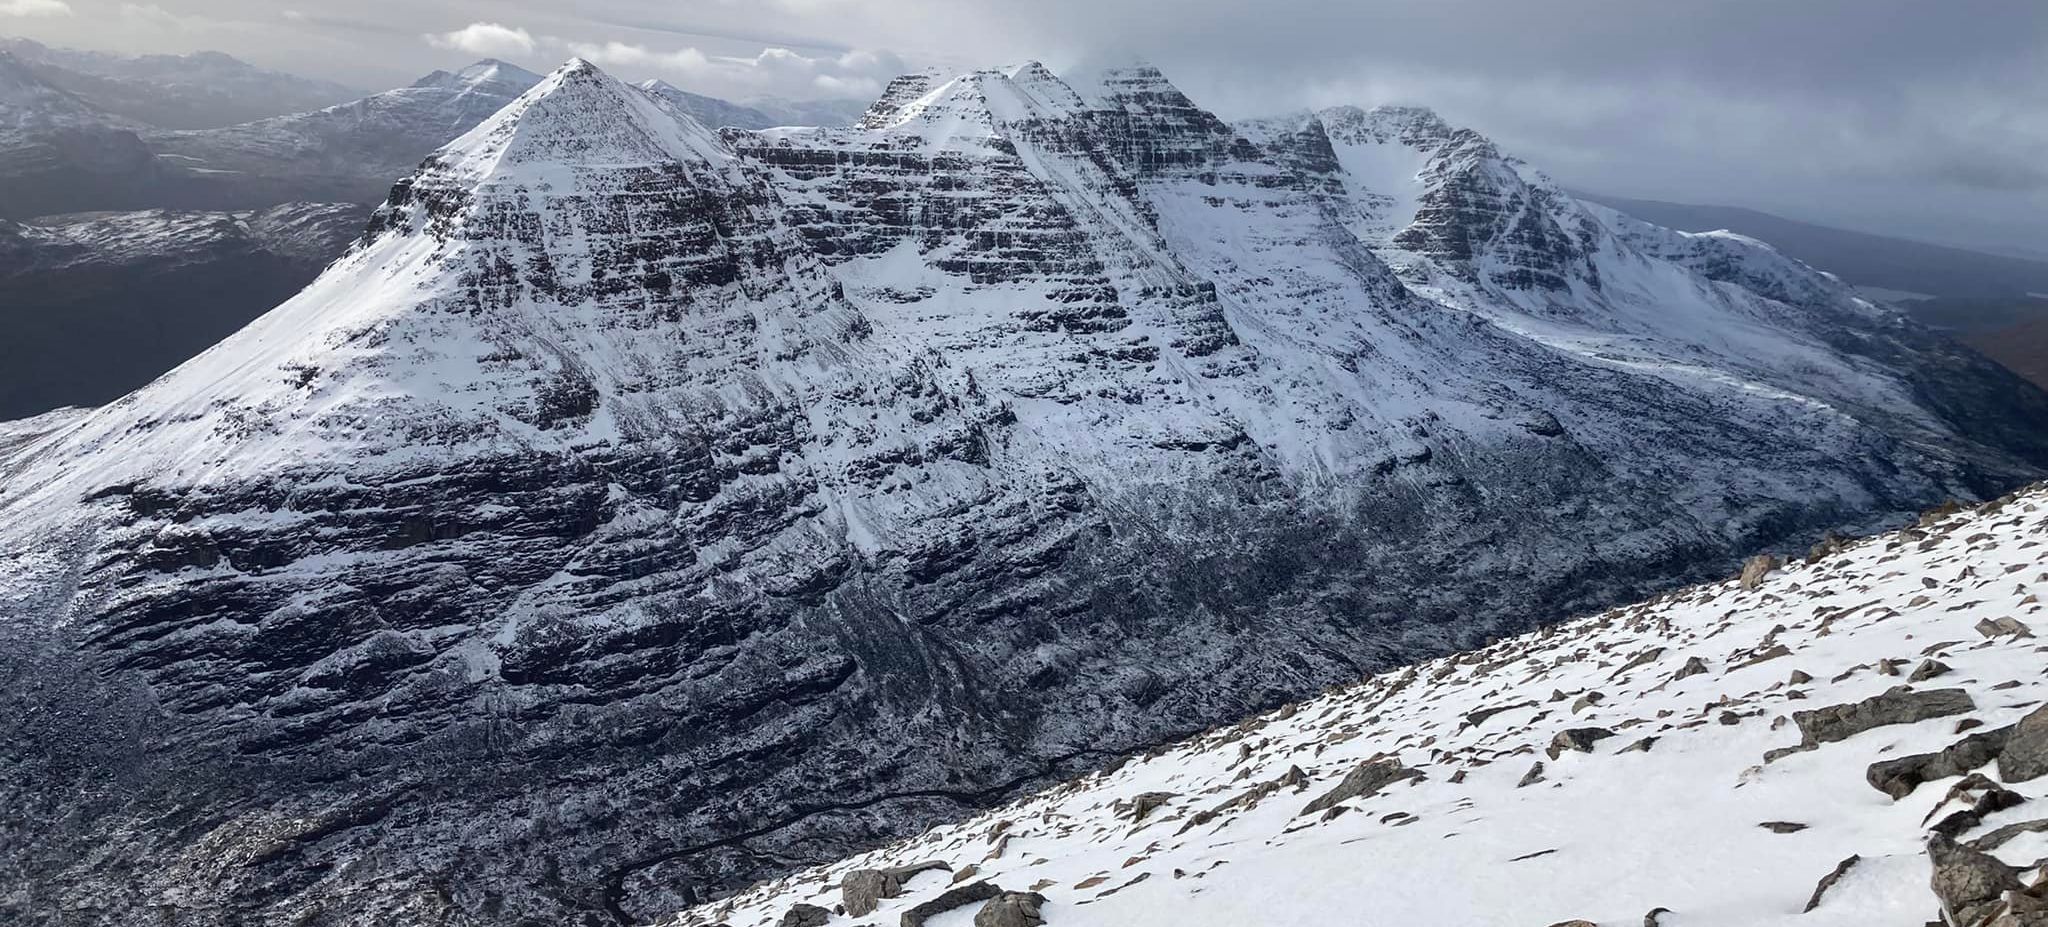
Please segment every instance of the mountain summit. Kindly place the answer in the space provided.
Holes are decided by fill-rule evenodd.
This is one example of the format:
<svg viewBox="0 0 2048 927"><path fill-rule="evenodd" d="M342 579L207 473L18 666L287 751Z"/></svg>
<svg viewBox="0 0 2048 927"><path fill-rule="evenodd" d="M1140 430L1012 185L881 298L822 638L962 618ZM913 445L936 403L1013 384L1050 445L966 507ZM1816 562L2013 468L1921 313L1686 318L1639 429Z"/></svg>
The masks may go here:
<svg viewBox="0 0 2048 927"><path fill-rule="evenodd" d="M538 81L400 180L354 249L298 297L151 385L100 410L11 429L0 465L0 628L11 634L2 779L34 845L0 857L18 921L136 919L169 905L195 925L305 917L332 924L634 921L806 860L829 859L1042 781L1366 674L1731 568L1743 554L2037 479L2048 464L2048 396L1753 240L1667 231L1580 203L1476 134L1396 111L1330 111L1234 127L1202 109L1153 68L1121 69L1078 87L1034 65L898 80L857 126L712 131L671 103L577 61ZM450 96L419 88L319 120L370 119Z"/></svg>

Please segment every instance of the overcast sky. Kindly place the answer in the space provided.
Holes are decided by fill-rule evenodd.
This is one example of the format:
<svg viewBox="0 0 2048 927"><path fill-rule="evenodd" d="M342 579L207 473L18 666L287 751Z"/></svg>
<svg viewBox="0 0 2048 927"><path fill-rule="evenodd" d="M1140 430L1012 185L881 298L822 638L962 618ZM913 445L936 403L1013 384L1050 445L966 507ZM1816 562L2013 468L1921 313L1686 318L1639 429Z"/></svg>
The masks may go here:
<svg viewBox="0 0 2048 927"><path fill-rule="evenodd" d="M1229 118L1335 103L1422 103L1481 131L1571 186L1621 195L1756 207L1799 218L1928 239L2048 256L2048 0L580 0L352 0L342 3L283 0L0 0L0 32L66 45L135 52L216 49L268 66L379 89L489 54L542 70L574 54L591 58L626 78L662 77L688 89L725 97L870 97L889 76L914 66L980 67L1037 57L1055 68L1101 57L1140 56L1159 65L1199 102Z"/></svg>

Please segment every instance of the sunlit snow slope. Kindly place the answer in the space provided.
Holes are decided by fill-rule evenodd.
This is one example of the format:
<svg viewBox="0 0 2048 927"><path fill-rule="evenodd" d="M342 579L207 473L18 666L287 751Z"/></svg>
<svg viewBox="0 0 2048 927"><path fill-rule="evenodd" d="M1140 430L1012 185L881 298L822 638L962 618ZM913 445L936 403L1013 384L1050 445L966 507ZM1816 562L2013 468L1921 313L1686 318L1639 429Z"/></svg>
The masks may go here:
<svg viewBox="0 0 2048 927"><path fill-rule="evenodd" d="M2003 868L1976 853L2012 864L2005 890L2045 885L2038 870L2048 850L2048 720L2041 592L2048 591L2048 489L2037 487L1972 511L1924 518L1920 527L1816 552L1746 588L1741 580L1702 586L1385 675L1202 736L910 841L793 876L682 914L675 924L774 925L797 905L840 906L849 873L939 861L952 868L916 874L874 913L812 922L893 924L952 889L982 883L1043 896L1037 912L1050 927L1180 927L1339 924L1527 927L1581 919L1599 925L1839 925L1920 927L1946 907L1960 925L2041 911L2042 890L2007 901L1969 886L1998 883ZM1866 770L1968 741L2004 740L1970 759L1914 776ZM987 903L978 899L930 919L932 927L963 927ZM1821 880L1850 857L1859 857L1805 914ZM1830 707L1860 702L1860 714L1834 718ZM1372 788L1343 798L1345 778Z"/></svg>

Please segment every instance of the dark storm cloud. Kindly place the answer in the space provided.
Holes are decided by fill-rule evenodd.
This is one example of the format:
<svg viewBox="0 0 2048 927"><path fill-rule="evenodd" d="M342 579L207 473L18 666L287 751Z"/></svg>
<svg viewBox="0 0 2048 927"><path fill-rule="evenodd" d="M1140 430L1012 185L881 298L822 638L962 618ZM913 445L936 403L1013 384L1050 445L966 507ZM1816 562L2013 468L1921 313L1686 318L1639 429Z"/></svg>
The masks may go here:
<svg viewBox="0 0 2048 927"><path fill-rule="evenodd" d="M267 63L377 85L448 64L465 43L447 38L479 24L521 63L543 68L572 53L586 54L631 77L661 76L721 96L856 96L871 92L894 68L930 63L963 68L1037 57L1056 67L1107 56L1140 55L1161 65L1200 101L1229 117L1333 103L1412 102L1434 106L1576 186L1628 195L1738 204L1922 237L2035 249L2048 247L2048 6L2032 0L1511 0L768 0L357 0L334 22L311 3L293 19L281 14L294 0L160 0L155 4L70 0L76 16L0 21L0 29L76 44L178 49L217 47Z"/></svg>

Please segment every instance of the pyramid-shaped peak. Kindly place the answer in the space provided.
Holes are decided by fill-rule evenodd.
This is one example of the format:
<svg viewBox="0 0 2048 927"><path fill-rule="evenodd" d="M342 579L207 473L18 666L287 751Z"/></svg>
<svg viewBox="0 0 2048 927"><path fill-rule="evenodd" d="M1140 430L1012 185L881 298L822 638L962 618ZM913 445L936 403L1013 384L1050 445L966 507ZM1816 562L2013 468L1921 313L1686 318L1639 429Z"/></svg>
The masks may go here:
<svg viewBox="0 0 2048 927"><path fill-rule="evenodd" d="M928 68L893 78L880 95L856 124L859 129L878 129L898 121L904 108L928 94L945 79L945 74L937 68Z"/></svg>
<svg viewBox="0 0 2048 927"><path fill-rule="evenodd" d="M642 90L620 82L589 61L577 57L562 65L488 120L441 150L440 161L458 177L477 180L580 167L611 167L680 162L726 162L731 155L716 134L686 114Z"/></svg>

